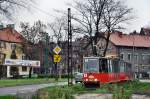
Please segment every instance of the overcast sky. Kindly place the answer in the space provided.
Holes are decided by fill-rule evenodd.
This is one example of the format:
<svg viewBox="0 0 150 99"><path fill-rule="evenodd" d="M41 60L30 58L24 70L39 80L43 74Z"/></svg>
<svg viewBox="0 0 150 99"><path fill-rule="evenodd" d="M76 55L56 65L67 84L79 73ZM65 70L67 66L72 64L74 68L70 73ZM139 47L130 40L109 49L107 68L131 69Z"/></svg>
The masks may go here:
<svg viewBox="0 0 150 99"><path fill-rule="evenodd" d="M32 22L37 20L39 19L45 22L49 22L53 20L55 15L54 9L59 9L60 11L60 9L68 11L67 10L67 6L65 5L66 3L72 1L70 0L36 0L37 4L33 6L33 10L32 8L31 12L27 11L21 11L19 15L17 15L17 20L19 21L15 22L16 24L20 21L28 22ZM149 25L150 27L150 0L127 0L127 4L128 6L133 8L134 10L134 14L135 14L137 18L133 21L130 22L132 23L128 25L126 32L132 32L134 30L140 31L140 28L143 27L147 27Z"/></svg>

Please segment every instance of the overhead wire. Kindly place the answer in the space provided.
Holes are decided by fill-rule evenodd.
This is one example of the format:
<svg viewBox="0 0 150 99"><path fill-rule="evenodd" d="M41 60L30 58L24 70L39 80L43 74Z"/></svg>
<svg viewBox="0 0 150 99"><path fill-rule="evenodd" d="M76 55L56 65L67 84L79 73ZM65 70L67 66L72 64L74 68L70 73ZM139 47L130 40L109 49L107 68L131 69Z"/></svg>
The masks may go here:
<svg viewBox="0 0 150 99"><path fill-rule="evenodd" d="M45 14L49 16L55 17L57 17L47 12L42 9L39 8L32 4L32 7L36 9L36 10Z"/></svg>

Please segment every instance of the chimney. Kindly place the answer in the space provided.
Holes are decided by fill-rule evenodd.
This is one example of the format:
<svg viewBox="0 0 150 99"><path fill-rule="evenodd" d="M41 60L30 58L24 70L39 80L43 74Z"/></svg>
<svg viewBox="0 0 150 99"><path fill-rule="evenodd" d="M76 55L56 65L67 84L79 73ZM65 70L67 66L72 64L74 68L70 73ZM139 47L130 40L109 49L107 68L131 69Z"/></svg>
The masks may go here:
<svg viewBox="0 0 150 99"><path fill-rule="evenodd" d="M145 35L144 28L141 28L140 35Z"/></svg>
<svg viewBox="0 0 150 99"><path fill-rule="evenodd" d="M14 29L15 27L15 25L13 24L9 24L5 27Z"/></svg>
<svg viewBox="0 0 150 99"><path fill-rule="evenodd" d="M1 23L0 28L0 30L4 28L4 27Z"/></svg>
<svg viewBox="0 0 150 99"><path fill-rule="evenodd" d="M122 35L122 32L118 32L118 36L121 37L122 37L123 33Z"/></svg>

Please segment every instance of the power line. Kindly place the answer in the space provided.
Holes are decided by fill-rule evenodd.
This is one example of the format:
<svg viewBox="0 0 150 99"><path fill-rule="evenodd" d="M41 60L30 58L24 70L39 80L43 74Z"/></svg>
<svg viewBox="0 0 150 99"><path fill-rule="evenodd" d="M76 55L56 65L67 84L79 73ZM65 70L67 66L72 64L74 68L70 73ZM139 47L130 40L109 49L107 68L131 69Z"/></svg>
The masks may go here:
<svg viewBox="0 0 150 99"><path fill-rule="evenodd" d="M31 6L36 9L36 10L45 14L49 16L55 17L57 17L45 11L44 10L37 7L33 5Z"/></svg>

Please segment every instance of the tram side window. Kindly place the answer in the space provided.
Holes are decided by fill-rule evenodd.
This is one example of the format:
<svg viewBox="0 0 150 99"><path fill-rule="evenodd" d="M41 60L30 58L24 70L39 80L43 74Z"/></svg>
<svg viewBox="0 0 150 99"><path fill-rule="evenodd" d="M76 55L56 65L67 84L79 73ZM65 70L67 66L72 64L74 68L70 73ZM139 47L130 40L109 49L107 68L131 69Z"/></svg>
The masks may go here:
<svg viewBox="0 0 150 99"><path fill-rule="evenodd" d="M107 59L101 59L100 62L100 72L104 72L107 73L108 72L108 68Z"/></svg>
<svg viewBox="0 0 150 99"><path fill-rule="evenodd" d="M120 67L120 72L124 72L125 70L125 65L123 61L120 61L119 65Z"/></svg>
<svg viewBox="0 0 150 99"><path fill-rule="evenodd" d="M119 71L118 62L119 61L115 60L113 62L113 72L117 73Z"/></svg>
<svg viewBox="0 0 150 99"><path fill-rule="evenodd" d="M124 62L124 70L127 74L128 71L127 64L128 63Z"/></svg>
<svg viewBox="0 0 150 99"><path fill-rule="evenodd" d="M111 73L113 72L113 65L112 67L113 63L112 65L112 60L108 60L108 72Z"/></svg>
<svg viewBox="0 0 150 99"><path fill-rule="evenodd" d="M131 72L132 71L131 64L127 63L126 64L126 68L127 68L126 72Z"/></svg>

